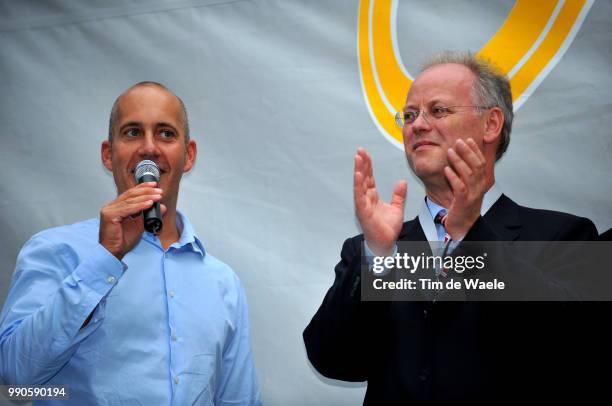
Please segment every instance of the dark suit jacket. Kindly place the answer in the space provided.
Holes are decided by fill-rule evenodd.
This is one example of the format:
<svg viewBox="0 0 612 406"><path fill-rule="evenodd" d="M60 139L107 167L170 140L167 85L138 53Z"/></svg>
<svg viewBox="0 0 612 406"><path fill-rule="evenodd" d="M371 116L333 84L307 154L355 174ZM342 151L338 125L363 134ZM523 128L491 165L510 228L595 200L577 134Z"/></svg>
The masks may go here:
<svg viewBox="0 0 612 406"><path fill-rule="evenodd" d="M539 302L361 302L359 286L363 235L346 239L342 249L341 260L335 268L336 277L322 304L303 334L309 359L314 367L325 377L349 381L368 381L364 404L375 405L455 403L459 401L483 402L488 401L506 402L540 398L548 401L576 396L583 400L592 377L593 357L598 356L600 349L594 350L592 318L583 316L593 310L593 304L586 303ZM477 221L463 241L530 241L591 240L597 237L596 229L590 220L563 213L522 207L503 195L486 214ZM417 218L403 224L399 241L422 241L426 238Z"/></svg>

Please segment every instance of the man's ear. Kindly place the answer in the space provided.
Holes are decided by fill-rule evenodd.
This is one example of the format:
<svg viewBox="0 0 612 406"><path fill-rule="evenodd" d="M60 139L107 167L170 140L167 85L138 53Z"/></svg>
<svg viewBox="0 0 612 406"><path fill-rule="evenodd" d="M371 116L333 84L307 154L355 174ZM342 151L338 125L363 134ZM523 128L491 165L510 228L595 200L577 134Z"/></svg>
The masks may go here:
<svg viewBox="0 0 612 406"><path fill-rule="evenodd" d="M102 143L101 148L101 157L103 165L110 171L112 172L111 144L108 140L104 140Z"/></svg>
<svg viewBox="0 0 612 406"><path fill-rule="evenodd" d="M490 144L496 142L500 138L501 132L504 122L504 118L502 110L498 107L492 107L488 112L487 118L484 125L485 125L483 141L486 144Z"/></svg>
<svg viewBox="0 0 612 406"><path fill-rule="evenodd" d="M186 158L183 170L183 172L187 172L191 170L194 165L196 161L197 153L197 145L195 141L196 140L190 139L188 142L186 150Z"/></svg>

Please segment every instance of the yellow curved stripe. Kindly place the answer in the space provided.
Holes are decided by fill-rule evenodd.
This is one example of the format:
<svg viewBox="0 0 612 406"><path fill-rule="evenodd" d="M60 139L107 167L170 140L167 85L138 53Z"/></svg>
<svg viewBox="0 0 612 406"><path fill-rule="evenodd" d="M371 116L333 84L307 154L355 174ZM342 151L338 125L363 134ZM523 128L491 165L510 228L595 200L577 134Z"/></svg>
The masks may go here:
<svg viewBox="0 0 612 406"><path fill-rule="evenodd" d="M588 0L567 0L559 11L558 6L560 0L517 0L506 20L497 32L477 54L490 59L500 67L505 74L516 71L510 82L514 100L518 99L538 77L559 51ZM401 108L412 82L405 74L394 52L392 26L392 0L360 0L358 19L358 57L362 84L367 103L376 124L383 133L397 146L403 146L401 131L394 123L393 113ZM559 13L552 23L555 12Z"/></svg>
<svg viewBox="0 0 612 406"><path fill-rule="evenodd" d="M527 1L516 1L508 17L498 31L478 53L478 55L489 59L495 63L502 71L506 73L510 72L529 50L536 41L545 27L557 4L557 0L549 0Z"/></svg>
<svg viewBox="0 0 612 406"><path fill-rule="evenodd" d="M393 116L388 110L377 88L373 63L370 57L370 51L371 45L369 41L369 33L370 25L369 16L370 0L360 2L358 22L358 43L359 61L362 81L366 98L377 125L390 137L402 145L402 139L401 130L395 125ZM408 91L406 87L404 91Z"/></svg>
<svg viewBox="0 0 612 406"><path fill-rule="evenodd" d="M374 3L373 15L371 23L372 31L372 41L376 46L373 48L374 52L374 66L381 84L394 84L391 86L383 86L384 92L387 99L393 108L392 113L400 110L404 105L408 89L410 88L412 82L409 80L401 69L394 53L391 26L391 0L379 0Z"/></svg>
<svg viewBox="0 0 612 406"><path fill-rule="evenodd" d="M584 0L572 0L565 3L548 34L537 50L523 66L514 76L511 81L511 85L514 99L518 98L529 86L551 60L555 55L567 37L583 7L587 2Z"/></svg>

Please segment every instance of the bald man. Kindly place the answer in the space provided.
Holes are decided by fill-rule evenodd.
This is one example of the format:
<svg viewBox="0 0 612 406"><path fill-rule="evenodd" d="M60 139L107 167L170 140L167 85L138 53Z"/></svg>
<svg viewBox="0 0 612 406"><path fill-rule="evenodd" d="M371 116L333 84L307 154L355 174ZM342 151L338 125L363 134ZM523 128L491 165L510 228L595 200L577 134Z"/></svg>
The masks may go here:
<svg viewBox="0 0 612 406"><path fill-rule="evenodd" d="M61 404L123 404L170 405L212 404L251 405L261 403L251 352L247 304L244 290L232 269L206 251L186 215L176 209L181 176L193 168L197 154L196 142L190 138L186 109L182 100L164 86L154 82L141 82L129 88L117 98L111 110L108 139L103 141L101 151L102 164L112 172L118 196L101 209L99 218L39 232L26 243L18 257L10 291L0 319L0 376L9 385L67 385L70 397ZM144 159L154 161L160 170L159 182L137 183L134 177L135 166ZM145 231L141 213L157 203L163 217L163 226L157 234Z"/></svg>

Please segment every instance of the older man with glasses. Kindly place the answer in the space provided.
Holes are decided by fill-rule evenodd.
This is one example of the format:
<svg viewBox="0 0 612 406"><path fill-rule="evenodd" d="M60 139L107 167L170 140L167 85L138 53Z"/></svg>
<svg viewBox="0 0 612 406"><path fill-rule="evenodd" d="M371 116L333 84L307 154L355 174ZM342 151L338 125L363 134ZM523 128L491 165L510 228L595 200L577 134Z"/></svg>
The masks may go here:
<svg viewBox="0 0 612 406"><path fill-rule="evenodd" d="M389 204L380 198L375 183L371 157L360 147L355 158L354 187L355 211L364 234L345 240L335 272L335 280L319 309L303 333L309 360L320 373L334 379L369 382L364 404L378 405L440 403L463 401L499 401L561 398L582 393L588 371L577 369L591 365L580 357L583 348L576 347L589 323L580 320L583 308L560 302L539 303L525 302L485 303L481 301L363 301L362 258L395 256L401 243L408 241L440 241L449 252L472 241L582 241L595 239L598 233L590 220L563 213L522 207L503 194L495 179L495 165L509 145L513 116L512 96L508 80L489 63L469 53L446 53L439 55L426 64L410 88L403 110L396 115L396 121L402 129L406 156L411 169L425 185L426 195L418 217L404 223L404 205L407 189L406 181L397 181ZM565 298L566 291L540 279L535 270L532 282L556 298Z"/></svg>

